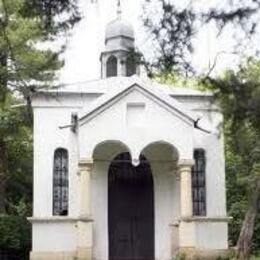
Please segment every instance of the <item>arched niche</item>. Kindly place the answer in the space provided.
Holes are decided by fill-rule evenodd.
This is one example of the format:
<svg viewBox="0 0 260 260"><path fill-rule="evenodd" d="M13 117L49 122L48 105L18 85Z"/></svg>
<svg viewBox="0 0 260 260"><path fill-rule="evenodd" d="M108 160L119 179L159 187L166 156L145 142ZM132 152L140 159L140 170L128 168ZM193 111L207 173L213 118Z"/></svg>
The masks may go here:
<svg viewBox="0 0 260 260"><path fill-rule="evenodd" d="M107 59L106 66L106 76L109 77L116 77L118 74L118 62L117 58L113 55L112 55Z"/></svg>
<svg viewBox="0 0 260 260"><path fill-rule="evenodd" d="M179 153L176 147L169 143L164 141L157 141L147 145L142 151L141 154L142 154L151 162L164 163L168 163L177 164L177 163L179 159Z"/></svg>
<svg viewBox="0 0 260 260"><path fill-rule="evenodd" d="M130 150L127 145L120 141L114 140L106 140L96 145L96 146L93 151L92 157L94 161L109 162L113 160L118 154L127 152L131 154L130 151Z"/></svg>
<svg viewBox="0 0 260 260"><path fill-rule="evenodd" d="M128 77L136 74L136 70L137 70L136 66L136 62L134 57L130 56L128 58L127 56L126 63L126 76L128 76Z"/></svg>

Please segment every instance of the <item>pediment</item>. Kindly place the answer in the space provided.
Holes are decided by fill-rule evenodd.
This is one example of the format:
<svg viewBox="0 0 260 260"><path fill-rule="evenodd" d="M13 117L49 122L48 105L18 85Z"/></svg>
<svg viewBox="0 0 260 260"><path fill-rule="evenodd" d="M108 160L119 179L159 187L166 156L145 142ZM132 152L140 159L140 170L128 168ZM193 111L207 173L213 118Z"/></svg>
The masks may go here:
<svg viewBox="0 0 260 260"><path fill-rule="evenodd" d="M137 92L145 98L150 100L156 104L153 104L161 107L182 119L186 122L193 125L198 119L189 111L184 108L182 104L180 104L177 100L162 92L154 89L153 87L145 85L143 82L138 82L138 81L128 86L124 87L117 90L114 90L109 93L105 94L100 97L95 101L90 106L83 109L79 116L80 120L80 125L83 125L92 120L97 116L104 112L112 106L113 106L132 93ZM138 105L138 101L136 104Z"/></svg>

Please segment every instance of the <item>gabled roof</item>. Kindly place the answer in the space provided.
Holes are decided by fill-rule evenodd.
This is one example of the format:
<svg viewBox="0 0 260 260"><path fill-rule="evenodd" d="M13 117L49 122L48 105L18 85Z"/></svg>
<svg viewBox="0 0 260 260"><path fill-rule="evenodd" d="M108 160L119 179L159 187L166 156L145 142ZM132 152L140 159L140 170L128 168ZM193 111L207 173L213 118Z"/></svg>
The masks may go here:
<svg viewBox="0 0 260 260"><path fill-rule="evenodd" d="M104 94L112 91L115 89L123 89L124 87L132 85L137 80L142 81L144 85L148 85L161 92L173 97L186 96L207 97L211 97L213 96L211 92L206 92L188 88L182 88L158 83L148 79L142 79L138 76L135 75L131 77L113 77L102 79L94 80L83 82L79 82L71 84L66 84L62 85L58 88L51 89L47 90L42 90L41 92L49 93L78 94Z"/></svg>
<svg viewBox="0 0 260 260"><path fill-rule="evenodd" d="M155 99L159 101L165 105L170 109L176 112L190 121L194 123L198 120L192 113L192 112L185 109L182 104L168 94L152 86L137 76L133 76L128 79L127 84L123 84L117 88L110 89L110 92L107 93L98 98L90 106L79 115L81 122L87 119L93 115L96 111L104 109L108 105L114 101L121 98L127 93L134 89L138 89L148 94Z"/></svg>

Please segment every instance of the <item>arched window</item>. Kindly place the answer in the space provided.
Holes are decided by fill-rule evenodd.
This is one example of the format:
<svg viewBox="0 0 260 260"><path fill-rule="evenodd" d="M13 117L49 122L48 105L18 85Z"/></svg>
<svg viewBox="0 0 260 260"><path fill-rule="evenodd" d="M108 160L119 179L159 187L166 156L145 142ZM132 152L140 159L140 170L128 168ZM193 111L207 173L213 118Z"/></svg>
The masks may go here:
<svg viewBox="0 0 260 260"><path fill-rule="evenodd" d="M127 58L126 63L126 76L132 76L132 75L136 74L136 65L135 58L131 56Z"/></svg>
<svg viewBox="0 0 260 260"><path fill-rule="evenodd" d="M64 216L68 215L68 190L69 186L68 175L68 153L66 149L60 148L55 151L54 155L53 176L53 215L56 216Z"/></svg>
<svg viewBox="0 0 260 260"><path fill-rule="evenodd" d="M114 56L110 56L107 61L106 68L106 73L107 77L113 77L117 76L118 72L117 74L117 58Z"/></svg>
<svg viewBox="0 0 260 260"><path fill-rule="evenodd" d="M196 216L205 216L206 214L206 173L205 168L206 170L206 164L205 151L202 149L196 149L194 152L194 156L195 164L192 170L192 185L193 205L193 215Z"/></svg>

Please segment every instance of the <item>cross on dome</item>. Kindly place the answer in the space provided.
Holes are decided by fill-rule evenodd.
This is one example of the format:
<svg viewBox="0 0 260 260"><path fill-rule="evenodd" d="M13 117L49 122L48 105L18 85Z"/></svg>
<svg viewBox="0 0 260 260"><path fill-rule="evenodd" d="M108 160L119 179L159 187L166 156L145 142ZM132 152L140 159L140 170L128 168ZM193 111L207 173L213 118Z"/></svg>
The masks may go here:
<svg viewBox="0 0 260 260"><path fill-rule="evenodd" d="M117 15L120 20L122 13L121 0L118 0L117 7Z"/></svg>

